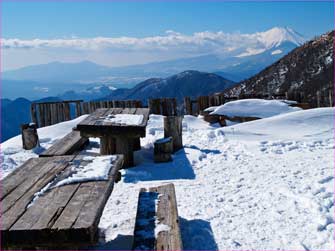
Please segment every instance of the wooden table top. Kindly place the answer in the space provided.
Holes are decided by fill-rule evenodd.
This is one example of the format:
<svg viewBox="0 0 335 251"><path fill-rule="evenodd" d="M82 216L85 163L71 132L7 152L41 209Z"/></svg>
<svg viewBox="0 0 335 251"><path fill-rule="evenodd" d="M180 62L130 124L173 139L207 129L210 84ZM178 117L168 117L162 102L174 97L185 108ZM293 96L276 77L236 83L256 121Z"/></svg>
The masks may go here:
<svg viewBox="0 0 335 251"><path fill-rule="evenodd" d="M80 131L82 136L91 137L98 137L102 136L107 135L129 134L131 137L135 135L141 137L145 137L145 130L149 117L149 108L100 108L91 114L77 125L77 130ZM136 125L128 124L122 124L109 121L105 119L108 115L116 115L119 114L142 115L143 119L141 123Z"/></svg>
<svg viewBox="0 0 335 251"><path fill-rule="evenodd" d="M115 160L111 163L112 167L110 171L108 180L90 181L64 185L47 190L42 196L36 196L37 193L48 184L55 181L56 177L68 177L72 171L73 165L86 165L92 161L92 159L83 159L85 156L79 156L72 155L68 156L61 156L30 159L23 164L1 181L1 193L0 197L1 209L0 217L1 223L0 228L2 239L2 245L5 247L42 247L44 246L58 248L68 244L75 245L79 243L83 245L95 244L97 237L98 224L106 202L112 191L117 174L123 163L123 157L119 155L116 156Z"/></svg>

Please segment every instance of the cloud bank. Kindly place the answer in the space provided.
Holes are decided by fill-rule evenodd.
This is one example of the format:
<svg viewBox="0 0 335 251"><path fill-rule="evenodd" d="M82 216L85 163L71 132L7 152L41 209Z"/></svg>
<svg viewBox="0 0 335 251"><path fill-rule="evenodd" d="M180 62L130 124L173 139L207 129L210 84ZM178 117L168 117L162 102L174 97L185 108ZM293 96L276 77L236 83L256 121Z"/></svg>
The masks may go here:
<svg viewBox="0 0 335 251"><path fill-rule="evenodd" d="M259 32L251 34L231 33L224 33L223 31L213 32L207 31L194 33L191 35L187 35L169 30L162 36L154 36L141 38L131 37L118 37L114 38L108 37L82 38L58 39L35 39L29 40L15 39L2 39L2 48L7 49L56 48L68 48L82 50L103 50L107 49L132 51L135 50L155 51L180 50L201 53L219 52L229 52L243 48L252 48L256 49L265 48L273 45L274 40L284 36L287 39L290 35L290 31L285 28L274 28L265 32ZM300 43L303 38L297 38L296 33L290 37L293 42Z"/></svg>

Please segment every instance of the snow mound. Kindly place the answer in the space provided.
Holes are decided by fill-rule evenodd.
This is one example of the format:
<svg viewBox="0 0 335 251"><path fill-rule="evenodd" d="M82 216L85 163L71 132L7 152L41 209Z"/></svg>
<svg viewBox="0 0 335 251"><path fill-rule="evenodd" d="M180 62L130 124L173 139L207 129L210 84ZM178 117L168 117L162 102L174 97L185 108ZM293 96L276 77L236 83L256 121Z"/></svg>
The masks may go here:
<svg viewBox="0 0 335 251"><path fill-rule="evenodd" d="M275 116L268 118L253 121L239 124L225 128L219 129L228 134L233 132L235 136L238 134L243 134L254 139L278 138L282 139L295 138L311 138L316 137L318 138L329 137L332 133L334 129L334 108L319 108L315 109L303 110Z"/></svg>
<svg viewBox="0 0 335 251"><path fill-rule="evenodd" d="M280 114L292 112L301 110L301 108L295 107L290 107L291 101L277 100L250 99L244 99L240 100L232 101L218 107L210 114L215 115L224 115L230 117L250 117L265 118L273 116Z"/></svg>

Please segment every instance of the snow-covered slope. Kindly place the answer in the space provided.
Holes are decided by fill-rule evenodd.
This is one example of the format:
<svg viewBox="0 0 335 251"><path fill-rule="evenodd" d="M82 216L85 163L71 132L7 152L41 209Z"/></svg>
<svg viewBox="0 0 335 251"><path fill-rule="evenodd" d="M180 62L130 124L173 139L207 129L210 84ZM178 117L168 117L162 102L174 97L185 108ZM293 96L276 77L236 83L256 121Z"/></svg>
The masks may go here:
<svg viewBox="0 0 335 251"><path fill-rule="evenodd" d="M301 110L301 108L295 107L291 107L290 104L295 103L295 101L281 100L274 100L252 99L244 99L228 102L223 105L216 107L210 114L217 115L223 115L231 117L250 117L263 118L270 117L276 115L287 113ZM206 110L208 111L211 110L211 107Z"/></svg>
<svg viewBox="0 0 335 251"><path fill-rule="evenodd" d="M295 100L302 99L301 102L306 102L317 108L317 97L316 93L319 92L321 97L321 106L329 106L329 94L333 92L334 76L334 64L333 60L334 50L334 31L332 31L315 38L292 51L273 64L252 77L225 91L225 95L234 96L243 94L250 95L265 95L282 94L287 92L290 98ZM274 48L274 53L280 48Z"/></svg>
<svg viewBox="0 0 335 251"><path fill-rule="evenodd" d="M95 249L131 249L132 236L134 228L139 188L170 182L175 184L184 250L279 250L334 250L334 244L334 154L334 108L320 108L289 113L223 128L209 125L200 118L185 115L183 122L183 138L184 148L173 155L173 162L157 164L153 163L153 142L163 136L163 116L151 115L147 129L147 137L141 140L142 150L135 152L136 167L122 170L122 181L116 184L113 192L105 207L99 226L101 233L100 244ZM5 155L4 163L12 169L28 157L27 152L19 149L21 138L17 137L2 144L2 150ZM83 118L79 118L75 121L67 122L47 128L40 129L39 133L45 146L53 140L49 137L61 137ZM98 151L99 142L94 140L86 151ZM37 155L30 151L29 156Z"/></svg>

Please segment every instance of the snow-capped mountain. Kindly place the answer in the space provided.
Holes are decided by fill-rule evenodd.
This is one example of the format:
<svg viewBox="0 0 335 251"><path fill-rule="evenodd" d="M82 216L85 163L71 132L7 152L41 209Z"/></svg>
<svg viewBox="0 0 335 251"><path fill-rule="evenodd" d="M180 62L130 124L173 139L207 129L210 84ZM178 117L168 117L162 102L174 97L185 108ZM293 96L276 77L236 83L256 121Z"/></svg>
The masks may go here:
<svg viewBox="0 0 335 251"><path fill-rule="evenodd" d="M290 28L275 27L266 31L249 34L222 33L218 32L212 34L218 42L211 43L211 36L204 34L206 38L204 42L210 47L215 46L214 53L212 49L207 53L191 57L151 63L118 67L110 67L98 65L94 63L86 61L77 63L61 63L57 62L41 65L30 66L16 70L8 71L3 73L3 79L20 80L32 80L30 81L61 83L83 82L88 83L98 82L107 84L126 83L136 84L146 79L154 77L166 77L187 70L195 70L209 72L219 72L223 77L231 76L233 81L238 81L250 77L276 61L296 47L304 43L305 38L297 32Z"/></svg>
<svg viewBox="0 0 335 251"><path fill-rule="evenodd" d="M227 95L254 94L261 94L261 95L281 93L299 93L301 100L307 102L314 106L317 106L316 93L320 93L321 106L328 106L330 102L329 97L333 91L334 77L333 79L334 65L334 50L333 46L334 40L334 31L327 33L308 42L297 48L272 65L253 77L240 83L226 92Z"/></svg>
<svg viewBox="0 0 335 251"><path fill-rule="evenodd" d="M294 30L288 27L283 28L279 27L275 27L267 31L259 33L256 33L256 36L258 36L258 40L268 49L274 48L279 46L286 42L290 42L298 46L302 45L306 40L303 36Z"/></svg>

